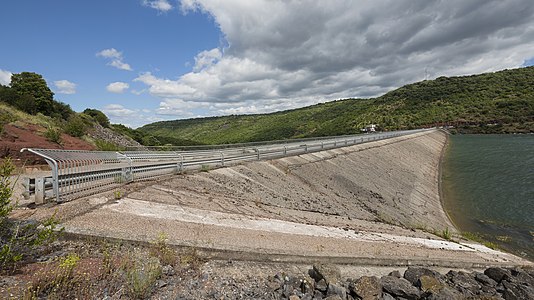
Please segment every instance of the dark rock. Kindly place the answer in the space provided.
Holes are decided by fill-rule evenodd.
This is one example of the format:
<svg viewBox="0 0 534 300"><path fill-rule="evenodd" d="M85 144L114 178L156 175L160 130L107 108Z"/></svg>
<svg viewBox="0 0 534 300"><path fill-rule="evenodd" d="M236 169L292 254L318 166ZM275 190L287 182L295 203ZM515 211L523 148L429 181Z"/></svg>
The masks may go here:
<svg viewBox="0 0 534 300"><path fill-rule="evenodd" d="M433 276L423 275L418 279L417 285L424 293L428 295L432 294L436 294L444 288L444 285L437 279Z"/></svg>
<svg viewBox="0 0 534 300"><path fill-rule="evenodd" d="M308 272L310 276L311 277L317 282L318 282L322 279L324 279L327 284L332 283L338 283L341 281L341 277L339 268L337 266L333 265L321 264L317 264L319 265L314 265L312 269Z"/></svg>
<svg viewBox="0 0 534 300"><path fill-rule="evenodd" d="M415 267L410 267L405 271L404 276L404 278L409 281L412 285L416 285L418 281L421 276L426 275L432 277L442 276L440 274L434 271L424 268Z"/></svg>
<svg viewBox="0 0 534 300"><path fill-rule="evenodd" d="M395 297L394 297L388 293L383 293L381 298L379 299L384 300L395 300ZM395 277L394 275L393 277ZM400 278L399 276L398 278Z"/></svg>
<svg viewBox="0 0 534 300"><path fill-rule="evenodd" d="M456 290L467 296L473 296L477 294L481 287L478 281L476 281L474 275L463 272L450 271L446 275L453 284L452 285Z"/></svg>
<svg viewBox="0 0 534 300"><path fill-rule="evenodd" d="M329 285L328 283L327 296L337 295L342 299L346 299L347 292L345 288L342 286L332 283L330 283Z"/></svg>
<svg viewBox="0 0 534 300"><path fill-rule="evenodd" d="M323 296L324 296L322 292L318 290L316 290L313 298L314 299L320 300L324 298Z"/></svg>
<svg viewBox="0 0 534 300"><path fill-rule="evenodd" d="M395 277L400 278L402 277L399 271L397 270L391 272L387 275L390 276L391 276Z"/></svg>
<svg viewBox="0 0 534 300"><path fill-rule="evenodd" d="M399 278L391 276L383 276L380 281L383 287L384 291L394 296L398 297L402 297L408 299L419 299L421 292L415 287L407 280L403 278Z"/></svg>
<svg viewBox="0 0 534 300"><path fill-rule="evenodd" d="M482 273L477 273L479 272L475 273L475 280L476 280L486 286L495 287L497 284L497 282L486 275Z"/></svg>
<svg viewBox="0 0 534 300"><path fill-rule="evenodd" d="M315 288L320 291L324 293L327 291L328 286L325 280L323 279L321 279L321 280L317 282Z"/></svg>
<svg viewBox="0 0 534 300"><path fill-rule="evenodd" d="M504 299L509 300L534 300L534 288L520 283L511 283L507 281L503 281L504 291L503 295Z"/></svg>
<svg viewBox="0 0 534 300"><path fill-rule="evenodd" d="M492 267L485 270L484 273L486 275L497 282L498 283L500 283L503 279L506 276L511 277L511 273L509 270L497 267Z"/></svg>
<svg viewBox="0 0 534 300"><path fill-rule="evenodd" d="M524 270L518 267L515 268L511 270L512 275L513 276L509 278L505 278L505 280L512 282L517 282L526 284L532 287L534 287L534 276L532 276Z"/></svg>
<svg viewBox="0 0 534 300"><path fill-rule="evenodd" d="M429 295L426 299L431 300L456 300L465 299L465 297L455 290L449 287L444 287L436 293L433 293Z"/></svg>
<svg viewBox="0 0 534 300"><path fill-rule="evenodd" d="M350 285L349 289L357 296L364 300L373 299L380 299L382 292L382 286L379 279L373 276L374 277L363 276Z"/></svg>

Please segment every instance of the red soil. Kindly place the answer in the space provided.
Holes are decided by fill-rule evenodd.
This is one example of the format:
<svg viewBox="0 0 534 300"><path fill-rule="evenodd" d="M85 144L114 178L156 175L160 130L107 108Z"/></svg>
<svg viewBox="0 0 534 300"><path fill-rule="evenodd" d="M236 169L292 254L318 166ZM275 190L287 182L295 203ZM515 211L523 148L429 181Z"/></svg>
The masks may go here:
<svg viewBox="0 0 534 300"><path fill-rule="evenodd" d="M93 150L95 150L95 146L85 141L78 138L72 137L66 134L61 134L61 145L48 140L43 136L46 129L40 126L27 124L25 127L21 127L9 124L10 125L4 125L3 130L0 136L0 159L5 157L10 156L17 165L27 164L41 164L45 162L35 155L28 152L19 153L22 148L35 148L58 149Z"/></svg>

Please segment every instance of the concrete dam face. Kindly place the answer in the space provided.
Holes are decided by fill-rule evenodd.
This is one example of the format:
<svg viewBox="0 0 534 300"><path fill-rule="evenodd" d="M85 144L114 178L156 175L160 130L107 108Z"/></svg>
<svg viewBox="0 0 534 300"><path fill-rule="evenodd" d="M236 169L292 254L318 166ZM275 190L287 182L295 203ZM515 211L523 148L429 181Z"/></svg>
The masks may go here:
<svg viewBox="0 0 534 300"><path fill-rule="evenodd" d="M408 265L412 264L467 268L497 263L505 265L513 261L523 261L511 255L467 242L459 243L442 239L430 233L454 229L441 205L439 191L440 158L447 141L447 134L438 129L409 135L324 151L266 161L260 161L188 174L183 174L143 183L125 185L124 196L114 200L112 192L65 203L57 207L64 221L65 232L78 236L87 236L146 242L153 241L163 234L168 237L169 245L200 248L210 258L298 262L307 263L313 260L346 264L369 265Z"/></svg>
<svg viewBox="0 0 534 300"><path fill-rule="evenodd" d="M255 162L188 175L175 177L170 180L160 182L157 186L132 194L134 198L164 202L171 204L178 202L183 205L213 210L229 211L308 223L322 223L306 213L312 213L393 224L411 228L423 228L441 230L453 227L442 208L439 195L439 167L440 157L446 142L446 133L438 130L343 148L262 162ZM277 209L285 209L284 213L291 216L277 214Z"/></svg>

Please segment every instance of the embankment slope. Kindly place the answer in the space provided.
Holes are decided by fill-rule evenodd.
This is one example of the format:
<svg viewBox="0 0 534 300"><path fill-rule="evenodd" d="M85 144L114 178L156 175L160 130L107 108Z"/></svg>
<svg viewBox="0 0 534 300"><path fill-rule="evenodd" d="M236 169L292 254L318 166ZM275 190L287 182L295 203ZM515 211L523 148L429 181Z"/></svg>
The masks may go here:
<svg viewBox="0 0 534 300"><path fill-rule="evenodd" d="M450 267L480 267L497 264L510 265L527 263L519 258L467 242L460 243L450 242L428 233L432 229L453 228L441 206L439 194L439 162L446 140L446 133L434 130L412 135L320 152L262 162L255 162L190 174L179 175L149 183L128 185L124 198L115 201L111 194L78 200L58 206L66 229L69 233L142 241L153 241L162 233L168 235L169 243L179 246L194 246L234 258L296 261L323 260L346 264L397 265L417 264ZM427 228L423 232L413 228Z"/></svg>

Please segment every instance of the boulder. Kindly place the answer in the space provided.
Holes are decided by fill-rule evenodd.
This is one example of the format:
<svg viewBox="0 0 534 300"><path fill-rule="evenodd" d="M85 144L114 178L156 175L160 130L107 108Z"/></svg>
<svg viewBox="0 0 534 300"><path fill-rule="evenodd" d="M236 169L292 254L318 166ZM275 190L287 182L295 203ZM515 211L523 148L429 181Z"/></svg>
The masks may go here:
<svg viewBox="0 0 534 300"><path fill-rule="evenodd" d="M503 281L502 283L504 287L503 297L507 300L534 300L534 288L520 283L511 283L507 281Z"/></svg>
<svg viewBox="0 0 534 300"><path fill-rule="evenodd" d="M497 284L497 282L486 275L482 273L476 272L475 275L475 280L476 280L486 286L495 287Z"/></svg>
<svg viewBox="0 0 534 300"><path fill-rule="evenodd" d="M319 291L325 293L326 293L328 286L325 280L324 279L320 279L316 284L315 288Z"/></svg>
<svg viewBox="0 0 534 300"><path fill-rule="evenodd" d="M404 276L404 278L409 281L412 285L416 285L420 277L424 275L432 277L440 277L442 276L438 273L434 271L425 268L415 267L410 267L405 271Z"/></svg>
<svg viewBox="0 0 534 300"><path fill-rule="evenodd" d="M382 295L382 286L379 279L373 276L374 277L363 276L350 285L350 290L357 296L363 300L379 299Z"/></svg>
<svg viewBox="0 0 534 300"><path fill-rule="evenodd" d="M462 294L469 297L477 295L478 291L480 290L481 286L479 282L475 280L475 276L472 274L460 271L461 272L451 271L447 273L447 278L452 282L452 286L458 291Z"/></svg>
<svg viewBox="0 0 534 300"><path fill-rule="evenodd" d="M387 275L390 276L391 276L395 277L400 278L402 277L399 271L397 270L391 272Z"/></svg>
<svg viewBox="0 0 534 300"><path fill-rule="evenodd" d="M512 277L508 278L504 279L511 282L517 282L526 284L532 287L534 287L534 277L524 270L521 268L517 267L511 270Z"/></svg>
<svg viewBox="0 0 534 300"><path fill-rule="evenodd" d="M463 299L467 298L463 296L460 293L455 290L451 288L446 286L440 290L436 293L433 293L426 297L426 299L431 300L457 300Z"/></svg>
<svg viewBox="0 0 534 300"><path fill-rule="evenodd" d="M327 284L332 283L339 283L341 279L340 271L338 267L334 265L322 264L316 264L318 265L313 265L313 268L308 271L308 273L312 279L313 278L316 282L318 282L322 279L324 279Z"/></svg>
<svg viewBox="0 0 534 300"><path fill-rule="evenodd" d="M334 283L329 283L328 285L327 294L325 295L329 296L336 295L340 297L342 299L346 299L347 293L346 289L342 286Z"/></svg>
<svg viewBox="0 0 534 300"><path fill-rule="evenodd" d="M384 291L396 297L401 297L407 299L418 299L422 293L407 280L403 278L399 278L391 276L383 276L380 281L382 285Z"/></svg>
<svg viewBox="0 0 534 300"><path fill-rule="evenodd" d="M444 288L444 285L437 279L433 276L424 275L419 278L417 283L416 286L420 287L420 288L424 293L428 295L431 294L436 294Z"/></svg>
<svg viewBox="0 0 534 300"><path fill-rule="evenodd" d="M512 276L510 271L509 270L497 267L492 267L485 270L484 273L486 275L497 282L498 283L500 283L506 276L510 277Z"/></svg>

